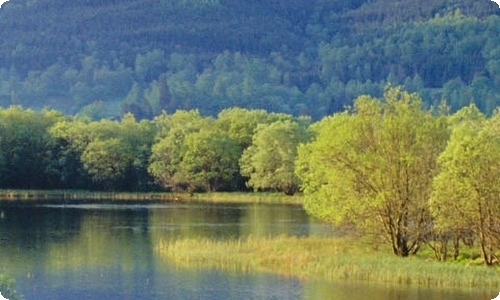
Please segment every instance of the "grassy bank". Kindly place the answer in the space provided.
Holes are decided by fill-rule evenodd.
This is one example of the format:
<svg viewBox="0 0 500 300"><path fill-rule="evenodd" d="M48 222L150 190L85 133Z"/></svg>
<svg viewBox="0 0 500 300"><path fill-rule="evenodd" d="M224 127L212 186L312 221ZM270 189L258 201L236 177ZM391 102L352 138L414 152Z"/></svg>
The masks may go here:
<svg viewBox="0 0 500 300"><path fill-rule="evenodd" d="M152 192L148 193L144 192L100 192L77 190L0 190L0 200L91 200L135 201L175 201L194 202L233 203L279 203L300 204L302 200L301 196L287 196L282 193L225 192L205 193L197 193L193 194L185 193L157 192Z"/></svg>
<svg viewBox="0 0 500 300"><path fill-rule="evenodd" d="M0 200L8 201L9 200L119 200L124 201L147 200L175 200L175 195L171 193L142 193L120 192L100 192L77 190L0 190Z"/></svg>
<svg viewBox="0 0 500 300"><path fill-rule="evenodd" d="M167 242L162 241L157 249L162 256L182 266L205 268L218 268L226 270L234 270L250 272L271 272L289 276L330 280L337 279L363 280L432 286L463 287L500 287L500 270L496 267L486 267L482 265L467 265L455 263L441 263L434 260L416 257L400 258L394 256L386 249L376 249L368 244L364 245L349 239L310 237L306 238L286 237L280 237L271 239L253 239L230 241L215 241L207 239L186 239Z"/></svg>
<svg viewBox="0 0 500 300"><path fill-rule="evenodd" d="M191 196L187 197L186 200L197 201L220 203L228 202L235 203L271 203L294 204L303 204L302 195L297 194L293 196L288 196L283 193L257 192L216 192L212 193L196 193Z"/></svg>

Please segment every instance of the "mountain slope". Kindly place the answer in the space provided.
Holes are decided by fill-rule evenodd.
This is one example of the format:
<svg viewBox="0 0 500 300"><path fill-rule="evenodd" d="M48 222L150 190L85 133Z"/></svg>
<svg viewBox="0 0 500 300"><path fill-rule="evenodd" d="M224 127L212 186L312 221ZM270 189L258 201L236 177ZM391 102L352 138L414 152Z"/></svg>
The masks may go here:
<svg viewBox="0 0 500 300"><path fill-rule="evenodd" d="M457 85L477 101L492 102L483 108L490 111L500 98L495 92L500 84L496 71L500 53L497 49L500 9L491 1L449 0L424 1L396 0L316 0L312 1L292 0L249 1L239 0L10 0L0 10L0 105L20 104L37 108L48 106L70 113L89 114L94 117L115 116L130 110L140 117L151 117L163 110L199 108L203 113L215 114L224 107L240 106L311 115L316 118L341 108L361 93L380 94L386 82L406 84L408 88L422 93L427 102L435 102L445 98L456 108L469 96L451 98L446 92L446 83Z"/></svg>

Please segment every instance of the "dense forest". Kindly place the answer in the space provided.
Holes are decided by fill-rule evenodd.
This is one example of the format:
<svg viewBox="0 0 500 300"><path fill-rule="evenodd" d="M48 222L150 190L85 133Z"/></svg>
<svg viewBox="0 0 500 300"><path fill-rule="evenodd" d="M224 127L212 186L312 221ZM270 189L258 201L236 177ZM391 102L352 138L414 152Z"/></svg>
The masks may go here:
<svg viewBox="0 0 500 300"><path fill-rule="evenodd" d="M308 140L311 136L307 131L311 119L280 113L269 113L263 110L250 110L238 108L225 109L216 117L204 117L196 110L179 110L172 114L163 113L150 120L137 121L131 113L125 114L121 120L104 119L93 121L86 117L71 117L54 110L43 110L39 112L17 106L0 109L0 189L83 189L117 191L151 191L155 190L196 191L246 190L247 189L283 191L288 194L294 194L299 188L298 178L293 174L297 145Z"/></svg>
<svg viewBox="0 0 500 300"><path fill-rule="evenodd" d="M390 1L386 0L276 0L260 1L232 0L83 0L72 1L52 0L10 0L0 8L0 106L20 105L38 110L45 108L56 109L66 114L86 116L96 120L103 118L120 118L130 111L138 119L151 119L164 111L198 109L202 115L214 117L225 108L236 107L310 116L315 120L341 110L361 94L381 96L387 83L404 86L406 90L419 92L428 106L445 100L454 111L472 102L488 115L500 102L500 10L495 3L485 0Z"/></svg>

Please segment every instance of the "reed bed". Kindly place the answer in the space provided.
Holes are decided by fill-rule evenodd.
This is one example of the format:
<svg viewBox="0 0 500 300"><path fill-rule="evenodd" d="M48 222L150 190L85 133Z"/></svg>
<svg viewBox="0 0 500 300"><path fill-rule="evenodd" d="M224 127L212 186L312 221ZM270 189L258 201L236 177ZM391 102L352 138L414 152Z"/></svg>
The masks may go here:
<svg viewBox="0 0 500 300"><path fill-rule="evenodd" d="M225 192L203 193L196 193L192 194L188 193L158 192L108 192L96 191L74 190L0 190L0 201L33 200L102 200L125 201L168 201L191 202L231 203L270 203L293 204L302 204L302 198L300 195L292 196L287 196L281 193Z"/></svg>
<svg viewBox="0 0 500 300"><path fill-rule="evenodd" d="M182 197L183 200L198 201L206 202L223 203L264 203L295 204L303 204L303 198L301 194L297 194L292 196L285 195L284 193L270 192L213 192L211 193L196 193L187 197Z"/></svg>
<svg viewBox="0 0 500 300"><path fill-rule="evenodd" d="M130 192L105 192L95 191L73 190L0 190L0 200L6 201L25 200L101 200L133 201L148 200L175 200L179 197L172 193L148 193L136 192L138 193Z"/></svg>
<svg viewBox="0 0 500 300"><path fill-rule="evenodd" d="M500 287L500 272L498 267L491 267L438 262L433 260L416 257L400 258L391 255L384 249L377 250L373 246L367 245L345 238L331 238L309 237L305 238L291 237L281 237L266 239L256 239L250 238L243 240L221 241L206 239L186 239L167 241L161 241L157 249L161 255L179 266L203 268L215 268L227 270L249 272L270 272L294 277L334 280L341 279L396 283L410 285L417 285L448 287Z"/></svg>

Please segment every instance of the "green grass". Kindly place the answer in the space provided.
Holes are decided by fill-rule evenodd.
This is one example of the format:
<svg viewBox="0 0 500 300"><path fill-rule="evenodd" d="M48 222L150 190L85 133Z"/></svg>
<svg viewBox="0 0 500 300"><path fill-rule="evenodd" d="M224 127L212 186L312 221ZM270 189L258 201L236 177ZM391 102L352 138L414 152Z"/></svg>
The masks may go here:
<svg viewBox="0 0 500 300"><path fill-rule="evenodd" d="M0 190L0 200L32 200L36 201L51 200L121 200L125 201L148 200L174 200L175 195L171 193L143 193L121 192L99 192L79 190Z"/></svg>
<svg viewBox="0 0 500 300"><path fill-rule="evenodd" d="M161 200L172 201L199 202L228 203L276 203L299 204L303 203L301 195L291 196L287 196L282 193L227 192L199 193L192 194L186 193L156 192L139 192L135 193L131 192L106 192L75 190L0 190L0 200L97 200L135 201L157 201Z"/></svg>
<svg viewBox="0 0 500 300"><path fill-rule="evenodd" d="M342 238L330 238L310 237L306 238L288 237L279 237L270 239L254 239L226 241L216 241L208 239L185 239L161 242L157 249L162 256L180 266L204 268L217 268L227 270L250 272L269 272L302 278L309 278L333 280L340 279L361 280L445 287L500 287L500 270L496 267L488 267L481 265L467 265L456 263L442 263L429 258L414 257L400 258L392 255L389 250L358 242L352 239Z"/></svg>
<svg viewBox="0 0 500 300"><path fill-rule="evenodd" d="M297 194L293 196L288 196L283 193L273 192L214 192L212 193L196 193L191 196L187 195L186 200L197 201L222 203L226 202L237 203L271 203L294 204L303 204L303 199L301 194Z"/></svg>

